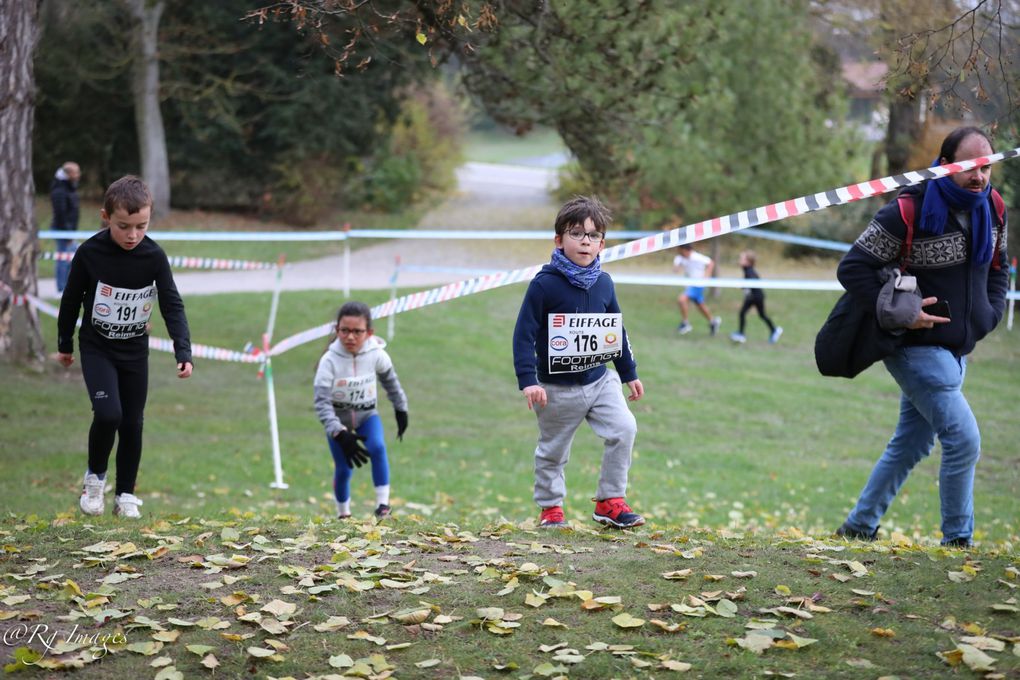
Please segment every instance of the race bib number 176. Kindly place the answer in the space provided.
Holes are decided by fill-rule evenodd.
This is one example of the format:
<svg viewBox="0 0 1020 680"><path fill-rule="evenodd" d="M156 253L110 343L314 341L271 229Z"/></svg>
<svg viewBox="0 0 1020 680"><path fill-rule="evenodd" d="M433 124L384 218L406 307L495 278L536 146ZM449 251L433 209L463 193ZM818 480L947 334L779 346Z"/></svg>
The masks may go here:
<svg viewBox="0 0 1020 680"><path fill-rule="evenodd" d="M623 330L622 313L552 313L548 319L548 373L569 373L587 370L614 360L622 355Z"/></svg>

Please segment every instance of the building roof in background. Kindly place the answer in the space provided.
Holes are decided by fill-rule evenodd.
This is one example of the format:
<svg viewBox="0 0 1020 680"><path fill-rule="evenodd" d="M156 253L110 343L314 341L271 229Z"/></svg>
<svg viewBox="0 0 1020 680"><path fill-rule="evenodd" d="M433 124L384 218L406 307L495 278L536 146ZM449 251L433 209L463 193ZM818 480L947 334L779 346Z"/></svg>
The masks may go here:
<svg viewBox="0 0 1020 680"><path fill-rule="evenodd" d="M855 62L842 62L842 77L851 87L850 95L854 97L867 98L878 96L884 89L883 80L888 72L888 66L884 62L878 61L863 62L859 61Z"/></svg>

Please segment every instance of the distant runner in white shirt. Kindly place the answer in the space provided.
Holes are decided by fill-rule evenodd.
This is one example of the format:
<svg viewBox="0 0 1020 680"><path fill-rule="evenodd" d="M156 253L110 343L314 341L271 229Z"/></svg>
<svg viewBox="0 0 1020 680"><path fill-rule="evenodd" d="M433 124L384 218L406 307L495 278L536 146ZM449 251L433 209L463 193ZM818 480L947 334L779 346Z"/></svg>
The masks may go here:
<svg viewBox="0 0 1020 680"><path fill-rule="evenodd" d="M689 301L693 301L696 306L709 322L710 334L714 336L717 332L721 323L721 317L713 317L704 300L704 286L689 286L678 297L678 303L682 318L681 322L677 328L677 332L682 335L689 333L694 329L688 320ZM694 250L690 244L685 244L678 247L678 253L673 260L673 271L679 273L682 269L690 279L706 279L712 276L715 264L711 258Z"/></svg>

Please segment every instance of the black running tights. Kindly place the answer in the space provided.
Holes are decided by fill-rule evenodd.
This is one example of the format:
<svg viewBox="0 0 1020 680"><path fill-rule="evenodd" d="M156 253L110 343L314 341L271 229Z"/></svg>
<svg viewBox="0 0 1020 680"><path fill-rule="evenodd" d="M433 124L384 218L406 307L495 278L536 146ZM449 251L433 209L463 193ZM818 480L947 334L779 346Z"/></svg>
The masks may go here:
<svg viewBox="0 0 1020 680"><path fill-rule="evenodd" d="M81 357L82 371L93 409L93 418L88 441L88 466L93 473L102 474L106 472L115 437L119 435L116 459L116 493L133 493L140 461L142 445L143 413L147 398L148 358L126 361L113 359L103 354L82 352Z"/></svg>
<svg viewBox="0 0 1020 680"><path fill-rule="evenodd" d="M775 331L775 327L773 323L765 313L765 307L764 298L757 299L752 297L745 297L744 301L739 314L739 333L743 336L745 329L746 314L753 306L757 311L759 316L767 325L771 333Z"/></svg>

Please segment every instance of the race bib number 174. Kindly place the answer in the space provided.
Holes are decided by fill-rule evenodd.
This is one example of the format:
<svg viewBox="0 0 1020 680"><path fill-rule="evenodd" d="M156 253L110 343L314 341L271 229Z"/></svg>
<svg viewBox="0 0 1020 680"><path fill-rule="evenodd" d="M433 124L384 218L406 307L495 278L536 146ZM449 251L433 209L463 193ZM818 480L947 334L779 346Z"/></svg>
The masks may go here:
<svg viewBox="0 0 1020 680"><path fill-rule="evenodd" d="M623 330L622 313L552 313L548 319L548 373L569 373L587 370L614 360L622 355Z"/></svg>

